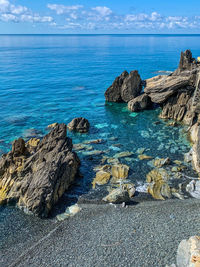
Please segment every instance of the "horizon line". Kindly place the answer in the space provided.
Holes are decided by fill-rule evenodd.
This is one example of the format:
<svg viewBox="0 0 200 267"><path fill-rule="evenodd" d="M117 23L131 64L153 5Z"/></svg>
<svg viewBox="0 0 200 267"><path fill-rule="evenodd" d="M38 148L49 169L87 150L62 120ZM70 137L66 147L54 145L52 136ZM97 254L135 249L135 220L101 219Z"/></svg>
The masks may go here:
<svg viewBox="0 0 200 267"><path fill-rule="evenodd" d="M200 33L166 33L0 33L0 36L13 35L47 35L66 35L89 35L93 36L104 35L125 35L123 36L132 35L150 35L148 36L155 35L166 35L171 36L175 35L184 36L199 36L200 34Z"/></svg>

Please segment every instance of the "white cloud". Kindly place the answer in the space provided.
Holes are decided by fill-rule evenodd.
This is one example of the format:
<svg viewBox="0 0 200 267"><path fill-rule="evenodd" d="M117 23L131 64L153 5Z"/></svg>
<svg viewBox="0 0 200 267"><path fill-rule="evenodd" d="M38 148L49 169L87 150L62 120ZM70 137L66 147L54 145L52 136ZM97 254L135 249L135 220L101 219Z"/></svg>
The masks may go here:
<svg viewBox="0 0 200 267"><path fill-rule="evenodd" d="M95 11L98 13L99 13L100 16L105 17L106 17L112 14L113 13L111 9L105 6L101 7L103 6L98 6L91 9Z"/></svg>
<svg viewBox="0 0 200 267"><path fill-rule="evenodd" d="M25 6L17 5L12 4L10 1L6 0L0 0L0 20L6 22L29 22L44 23L48 23L53 22L53 18L49 16L41 16L38 14L33 13L33 12L26 7Z"/></svg>
<svg viewBox="0 0 200 267"><path fill-rule="evenodd" d="M69 6L54 4L47 4L47 7L52 10L56 12L59 15L66 13L70 13L70 12L78 10L83 8L83 6L81 5L77 5Z"/></svg>

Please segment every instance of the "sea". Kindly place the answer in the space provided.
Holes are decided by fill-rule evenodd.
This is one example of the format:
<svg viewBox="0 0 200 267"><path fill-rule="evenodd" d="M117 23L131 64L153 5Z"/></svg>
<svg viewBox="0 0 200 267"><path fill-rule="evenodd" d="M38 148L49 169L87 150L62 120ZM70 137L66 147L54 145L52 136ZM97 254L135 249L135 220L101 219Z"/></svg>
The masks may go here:
<svg viewBox="0 0 200 267"><path fill-rule="evenodd" d="M132 152L134 156L122 158L121 162L130 166L130 181L139 186L145 184L146 174L153 168L146 160L140 161L137 156L138 149L145 149L145 153L153 157L169 157L173 160L183 160L183 156L190 148L185 127L181 125L177 127L169 127L166 122L158 118L161 109L159 107L153 110L136 113L129 112L127 104L119 103L106 103L104 93L118 75L125 71L138 70L143 80L161 74L169 74L177 68L181 51L191 49L194 58L200 56L200 35L0 35L0 155L10 150L14 140L21 137L27 140L32 137L42 138L48 131L47 126L55 122L68 124L74 117L84 117L88 119L91 126L88 134L67 133L75 145L91 140L102 139L102 144L93 144L89 151L77 151L82 163L81 170L82 178L78 180L70 190L70 194L80 196L92 190L91 183L95 175L93 168L98 165L103 156L114 157L117 153L126 152ZM32 236L34 231L40 231L45 223L30 215L25 214L16 207L0 207L0 235L1 245L14 247L14 242L20 242L17 232L24 227L27 229L26 234ZM102 155L90 157L93 150L102 151Z"/></svg>

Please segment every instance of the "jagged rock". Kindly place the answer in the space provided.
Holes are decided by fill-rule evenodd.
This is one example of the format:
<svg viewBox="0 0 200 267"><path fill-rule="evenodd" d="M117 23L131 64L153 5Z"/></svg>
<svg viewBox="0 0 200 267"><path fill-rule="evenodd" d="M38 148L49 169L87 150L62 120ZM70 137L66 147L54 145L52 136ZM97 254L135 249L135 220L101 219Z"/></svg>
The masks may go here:
<svg viewBox="0 0 200 267"><path fill-rule="evenodd" d="M124 164L120 164L112 166L112 171L111 169L112 176L116 179L114 180L119 179L126 179L128 176L129 170L129 166L128 166Z"/></svg>
<svg viewBox="0 0 200 267"><path fill-rule="evenodd" d="M47 126L48 129L52 129L56 127L57 125L58 127L58 123L56 122L57 123L53 123Z"/></svg>
<svg viewBox="0 0 200 267"><path fill-rule="evenodd" d="M168 165L172 162L171 161L169 157L165 158L157 158L154 160L153 161L153 165L158 168L165 166L163 165Z"/></svg>
<svg viewBox="0 0 200 267"><path fill-rule="evenodd" d="M133 112L137 112L148 109L152 106L152 103L150 98L147 94L143 94L133 99L128 102L128 106L129 110L131 110Z"/></svg>
<svg viewBox="0 0 200 267"><path fill-rule="evenodd" d="M106 101L113 102L128 102L139 95L142 89L142 81L139 74L138 75L138 71L134 71L130 72L130 74L126 71L123 72L120 76L116 78L112 85L106 90L105 95Z"/></svg>
<svg viewBox="0 0 200 267"><path fill-rule="evenodd" d="M34 154L30 154L27 150L23 139L19 139L14 142L11 152L2 156L0 160L0 203L3 204L15 201L19 207L38 216L47 217L54 204L58 201L74 180L79 167L80 162L76 154L72 150L72 142L70 138L66 137L66 124L59 124L48 134L43 138L36 148L36 152Z"/></svg>
<svg viewBox="0 0 200 267"><path fill-rule="evenodd" d="M107 184L110 179L111 175L110 173L106 171L101 170L97 172L96 175L96 176L92 183L94 189L96 187L96 183L98 185L102 185Z"/></svg>
<svg viewBox="0 0 200 267"><path fill-rule="evenodd" d="M161 104L165 102L169 97L178 92L179 89L182 89L190 86L191 84L192 75L182 76L169 76L161 75L146 80L146 87L144 88L144 92L150 97L152 102L155 103Z"/></svg>
<svg viewBox="0 0 200 267"><path fill-rule="evenodd" d="M194 90L195 89L191 87L185 90L182 90L176 94L172 96L169 97L165 103L163 103L162 107L162 111L160 115L160 118L165 119L172 119L178 121L183 121L183 119L185 123L188 124L190 123L193 116L193 112L191 110L192 97Z"/></svg>
<svg viewBox="0 0 200 267"><path fill-rule="evenodd" d="M200 199L200 180L192 180L186 187L186 191L193 197L199 199Z"/></svg>
<svg viewBox="0 0 200 267"><path fill-rule="evenodd" d="M181 55L179 64L178 68L174 73L174 75L176 75L180 74L180 72L188 70L186 71L192 71L192 69L196 68L197 64L196 65L196 61L192 56L192 52L189 50L184 51L186 52L181 52Z"/></svg>
<svg viewBox="0 0 200 267"><path fill-rule="evenodd" d="M177 259L177 267L199 267L200 265L200 237L198 236L195 236L191 237L187 240L182 240L179 245L178 247L177 256L176 261Z"/></svg>
<svg viewBox="0 0 200 267"><path fill-rule="evenodd" d="M33 153L37 150L36 149L40 142L40 139L35 138L31 138L27 143L26 141L26 146L29 153Z"/></svg>
<svg viewBox="0 0 200 267"><path fill-rule="evenodd" d="M87 119L80 117L78 118L76 118L71 121L67 126L70 131L76 131L81 133L85 133L89 131L90 125L89 121Z"/></svg>
<svg viewBox="0 0 200 267"><path fill-rule="evenodd" d="M125 202L129 202L134 195L135 193L135 188L133 184L123 184L118 188L111 190L111 191L107 196L103 198L103 201L111 203L115 203L117 204Z"/></svg>
<svg viewBox="0 0 200 267"><path fill-rule="evenodd" d="M147 191L156 199L165 200L165 197L170 198L171 198L171 190L167 182L168 182L169 178L169 175L165 169L161 168L157 169L154 169L147 174L147 181L149 184Z"/></svg>

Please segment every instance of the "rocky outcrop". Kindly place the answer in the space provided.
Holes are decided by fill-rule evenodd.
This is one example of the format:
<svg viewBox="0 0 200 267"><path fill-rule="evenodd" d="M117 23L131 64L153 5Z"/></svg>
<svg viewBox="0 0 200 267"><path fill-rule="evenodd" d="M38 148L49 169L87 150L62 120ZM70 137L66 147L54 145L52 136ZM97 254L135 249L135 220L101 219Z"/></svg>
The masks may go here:
<svg viewBox="0 0 200 267"><path fill-rule="evenodd" d="M106 101L113 102L128 102L139 95L142 89L142 81L140 76L136 70L135 71L131 71L130 74L126 71L123 72L120 76L116 78L112 85L106 90L105 95Z"/></svg>
<svg viewBox="0 0 200 267"><path fill-rule="evenodd" d="M23 139L18 139L13 143L12 150L8 154L4 154L0 160L0 204L4 204L14 202L21 208L38 216L46 218L54 205L73 182L79 167L80 162L76 154L72 150L72 142L70 138L66 137L66 124L59 124L39 142L30 142L26 145ZM35 146L35 151L30 150L30 146L31 144Z"/></svg>
<svg viewBox="0 0 200 267"><path fill-rule="evenodd" d="M71 121L67 126L70 131L77 131L75 132L85 133L89 131L90 125L89 121L87 119L80 117L78 118L76 118Z"/></svg>
<svg viewBox="0 0 200 267"><path fill-rule="evenodd" d="M178 75L183 71L188 70L186 71L191 71L197 67L197 63L195 59L192 56L192 52L189 50L184 51L186 52L181 52L181 55L179 64L178 68L174 73L174 75Z"/></svg>
<svg viewBox="0 0 200 267"><path fill-rule="evenodd" d="M150 97L146 94L143 94L133 99L128 102L128 106L129 110L131 110L133 112L137 112L151 108L152 104Z"/></svg>
<svg viewBox="0 0 200 267"><path fill-rule="evenodd" d="M155 103L160 104L165 103L168 98L176 93L181 89L187 88L192 85L191 79L192 80L194 75L190 74L189 75L183 76L164 76L166 75L160 76L162 75L158 76L146 80L146 87L144 88L144 92L150 97L152 102Z"/></svg>
<svg viewBox="0 0 200 267"><path fill-rule="evenodd" d="M191 121L194 115L193 111L191 109L192 101L192 97L194 90L193 88L188 88L184 90L181 90L177 93L174 95L169 97L165 103L163 103L162 107L162 111L160 115L160 118L165 119L172 119L180 122L183 121L184 121L185 124L190 124Z"/></svg>

